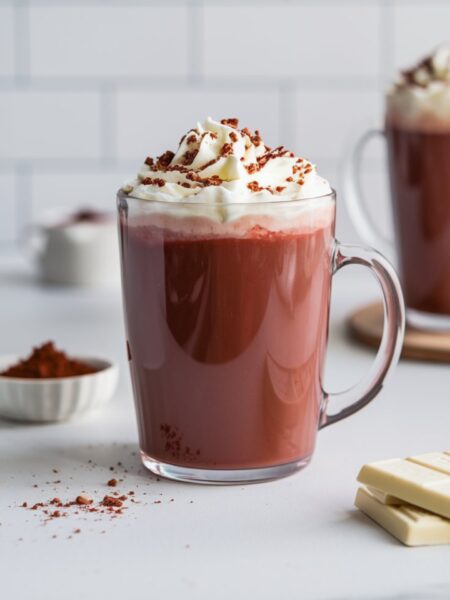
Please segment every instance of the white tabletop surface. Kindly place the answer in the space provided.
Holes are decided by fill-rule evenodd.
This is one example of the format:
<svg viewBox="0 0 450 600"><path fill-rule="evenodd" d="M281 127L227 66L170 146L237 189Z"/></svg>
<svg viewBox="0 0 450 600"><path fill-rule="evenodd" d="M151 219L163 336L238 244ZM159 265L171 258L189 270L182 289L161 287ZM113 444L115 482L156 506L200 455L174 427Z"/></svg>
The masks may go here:
<svg viewBox="0 0 450 600"><path fill-rule="evenodd" d="M137 435L126 361L119 290L75 290L39 286L23 262L3 257L0 263L0 354L24 354L32 345L51 339L74 354L93 354L113 358L121 364L119 389L111 404L100 413L60 425L22 425L0 420L0 586L2 598L44 600L125 599L130 598L218 600L245 599L327 599L332 600L427 599L450 598L450 546L407 549L353 507L357 473L363 462L442 449L450 447L450 367L402 361L382 394L360 413L319 433L313 464L297 475L277 482L245 486L221 487L197 486L158 480L143 469L137 456ZM349 311L378 293L368 275L355 268L335 281L326 380L333 389L345 387L364 373L374 354L346 340L342 321ZM123 480L117 489L124 492L134 489L137 502L116 520L99 514L73 515L44 523L40 513L19 507L20 503L47 500L55 496L70 501L83 490L98 498L108 492L106 482L112 475Z"/></svg>

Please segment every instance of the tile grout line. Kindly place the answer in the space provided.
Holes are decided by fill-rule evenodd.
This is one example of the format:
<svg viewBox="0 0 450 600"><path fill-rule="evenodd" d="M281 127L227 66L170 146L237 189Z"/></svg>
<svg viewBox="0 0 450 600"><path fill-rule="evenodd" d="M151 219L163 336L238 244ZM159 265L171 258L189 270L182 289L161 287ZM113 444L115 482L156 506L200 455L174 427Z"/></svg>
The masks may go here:
<svg viewBox="0 0 450 600"><path fill-rule="evenodd" d="M117 129L116 106L117 95L115 85L110 83L106 83L101 86L100 93L100 160L107 164L114 164L117 159Z"/></svg>
<svg viewBox="0 0 450 600"><path fill-rule="evenodd" d="M379 89L379 76L360 76L340 77L331 75L317 76L303 76L284 78L271 77L263 78L256 77L252 79L247 76L233 77L226 76L209 78L201 77L186 78L148 77L124 78L120 77L102 78L102 84L96 77L88 78L74 77L70 78L54 77L38 77L29 79L29 83L35 91L64 92L97 91L106 85L118 86L122 89L137 91L141 90L145 92L158 88L159 91L182 90L194 87L221 90L233 88L237 91L269 91L288 82L293 86L302 85L306 91L358 91L363 90L374 91ZM0 91L17 89L15 78L5 77L0 77Z"/></svg>
<svg viewBox="0 0 450 600"><path fill-rule="evenodd" d="M14 58L15 76L14 81L19 87L28 84L30 77L30 30L29 7L28 0L17 0L14 6Z"/></svg>
<svg viewBox="0 0 450 600"><path fill-rule="evenodd" d="M34 173L58 173L83 171L89 173L95 173L108 171L112 167L132 169L136 167L136 161L142 160L142 156L137 156L133 158L124 158L106 161L103 157L88 159L78 157L70 158L60 158L56 157L40 158L25 157L10 160L0 159L0 174L9 173L13 172L21 165L26 164L31 166Z"/></svg>
<svg viewBox="0 0 450 600"><path fill-rule="evenodd" d="M283 140L283 145L288 149L295 152L297 150L296 129L297 119L296 108L294 105L294 87L290 81L286 81L280 85L278 90L279 98L279 140Z"/></svg>
<svg viewBox="0 0 450 600"><path fill-rule="evenodd" d="M270 5L277 6L281 4L287 6L316 6L323 7L336 6L335 0L283 0L282 2L275 0L209 0L209 4L214 7L215 6L229 7ZM58 7L62 6L67 7L104 7L108 8L116 6L123 6L123 0L66 0L63 5L60 0L33 0L33 5L40 7ZM172 8L182 6L188 6L196 3L196 0L150 0L128 0L127 7L167 7ZM341 0L340 5L351 6L376 6L379 0ZM423 4L423 0L396 0L401 5L409 4L415 6ZM449 0L430 0L428 6L442 6L447 4ZM10 4L12 0L0 0L0 6Z"/></svg>
<svg viewBox="0 0 450 600"><path fill-rule="evenodd" d="M380 9L381 13L380 24L380 64L380 77L383 88L394 78L394 41L395 37L394 26L394 7L390 1L391 0L380 0Z"/></svg>
<svg viewBox="0 0 450 600"><path fill-rule="evenodd" d="M200 0L196 0L187 5L188 15L188 46L187 50L188 70L188 80L191 84L202 82L203 77L204 30L204 17L203 2Z"/></svg>
<svg viewBox="0 0 450 600"><path fill-rule="evenodd" d="M32 166L30 162L24 161L19 161L16 166L15 172L16 182L16 217L17 221L16 225L15 240L17 245L24 241L27 228L31 224L32 214Z"/></svg>

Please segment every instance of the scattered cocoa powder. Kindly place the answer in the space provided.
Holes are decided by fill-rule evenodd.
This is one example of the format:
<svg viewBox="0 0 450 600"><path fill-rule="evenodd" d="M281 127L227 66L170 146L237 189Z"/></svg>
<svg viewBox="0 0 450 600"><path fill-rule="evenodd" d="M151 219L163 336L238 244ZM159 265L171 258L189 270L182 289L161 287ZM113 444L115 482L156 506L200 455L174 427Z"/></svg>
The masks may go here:
<svg viewBox="0 0 450 600"><path fill-rule="evenodd" d="M81 494L77 496L76 500L76 504L81 505L88 505L93 503L93 499L89 496L86 494Z"/></svg>
<svg viewBox="0 0 450 600"><path fill-rule="evenodd" d="M69 501L64 503L58 498L54 498L47 503L43 502L38 502L28 509L35 511L42 509L42 514L45 515L45 521L56 519L69 516L70 512L64 512L58 509L63 507L67 509L77 507L77 509L72 514L79 515L81 510L90 513L104 513L105 511L112 516L119 514L123 514L123 506L125 501L128 500L128 496L124 494L119 497L110 496L106 495L99 504L100 507L105 507L105 510L92 506L93 500L85 494L81 494L73 501ZM28 503L24 502L20 507L28 508ZM55 506L58 508L51 511L47 509L51 506Z"/></svg>
<svg viewBox="0 0 450 600"><path fill-rule="evenodd" d="M66 500L60 495L56 495L45 501L37 502L31 506L26 500L16 505L21 508L34 511L36 517L40 516L42 524L56 520L61 521L66 518L81 519L86 520L92 518L95 522L107 519L116 519L127 513L127 503L139 504L144 503L144 505L153 504L172 503L176 500L172 498L165 501L161 499L155 500L138 500L136 496L137 492L132 489L125 493L115 490L103 497L95 500L84 491L80 492L74 499ZM169 430L168 434L172 442L177 443L177 432ZM183 452L199 454L199 450L195 451L187 447L182 447ZM87 467L90 472L95 463L89 458ZM118 487L125 480L127 479L114 478ZM78 527L72 530L72 534L79 534L82 530ZM123 466L122 462L118 461L117 466L128 472ZM72 535L66 535L64 539L72 539ZM142 491L142 497L147 496L147 491ZM160 481L160 477L154 477L153 481ZM131 452L131 456L136 456L137 452ZM52 538L61 537L54 534ZM49 485L55 482L45 482ZM91 514L96 515L90 518ZM97 490L93 493L97 495ZM104 529L101 533L105 533Z"/></svg>
<svg viewBox="0 0 450 600"><path fill-rule="evenodd" d="M106 495L103 499L101 503L103 506L110 507L120 507L123 505L123 501L118 498L116 498L112 496Z"/></svg>

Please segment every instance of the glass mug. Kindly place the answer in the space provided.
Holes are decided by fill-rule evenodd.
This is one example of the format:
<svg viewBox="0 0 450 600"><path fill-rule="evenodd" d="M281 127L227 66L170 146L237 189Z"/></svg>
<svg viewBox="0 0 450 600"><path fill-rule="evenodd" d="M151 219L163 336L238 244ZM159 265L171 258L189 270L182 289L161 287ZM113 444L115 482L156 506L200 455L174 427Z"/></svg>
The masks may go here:
<svg viewBox="0 0 450 600"><path fill-rule="evenodd" d="M223 209L235 212L235 219L217 219L217 205L176 202L156 202L130 198L119 192L118 203L123 292L128 353L138 424L141 455L144 465L154 473L177 480L206 483L233 483L269 480L292 474L309 463L318 430L356 412L376 396L399 357L403 337L404 313L401 289L395 271L387 260L373 250L339 244L334 238L335 192L320 198L275 202L234 204ZM381 284L385 310L385 324L381 344L372 370L361 383L346 392L331 394L323 390L321 382L326 350L332 274L350 263L368 266ZM329 415L328 406L336 398L349 405L340 412Z"/></svg>
<svg viewBox="0 0 450 600"><path fill-rule="evenodd" d="M450 132L436 132L395 126L387 120L384 129L370 129L358 138L346 163L344 171L344 191L350 216L358 232L366 242L384 251L394 244L379 228L372 219L365 205L360 178L362 153L368 141L381 136L387 143L391 199L394 221L394 237L400 277L405 298L407 323L419 329L440 330L450 330Z"/></svg>

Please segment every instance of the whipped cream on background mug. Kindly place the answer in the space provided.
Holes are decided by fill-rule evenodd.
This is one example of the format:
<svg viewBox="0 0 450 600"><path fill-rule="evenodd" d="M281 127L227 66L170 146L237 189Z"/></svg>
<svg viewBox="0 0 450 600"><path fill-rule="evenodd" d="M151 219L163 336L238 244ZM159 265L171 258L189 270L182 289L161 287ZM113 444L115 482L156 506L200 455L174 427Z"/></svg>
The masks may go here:
<svg viewBox="0 0 450 600"><path fill-rule="evenodd" d="M387 91L384 130L370 130L358 137L345 168L344 187L345 196L354 225L364 239L382 250L386 250L395 243L401 280L405 296L407 321L413 326L421 329L450 330L450 64L450 43L440 46L429 56L410 69L401 73L396 83ZM392 207L394 219L394 242L373 222L365 205L359 177L362 152L367 142L380 134L387 142Z"/></svg>
<svg viewBox="0 0 450 600"><path fill-rule="evenodd" d="M176 152L168 151L157 158L147 158L137 177L118 192L118 204L127 345L137 416L142 461L151 471L177 480L207 483L232 483L269 480L294 473L309 463L318 429L352 414L375 397L398 359L403 339L404 317L401 290L392 266L375 251L340 244L334 237L335 193L313 164L282 147L267 148L258 132L238 128L238 119L209 120L185 133ZM379 280L384 299L386 319L381 345L371 373L356 387L336 395L323 391L322 376L326 349L332 274L347 264L367 265ZM336 402L346 406L330 416L328 407Z"/></svg>

